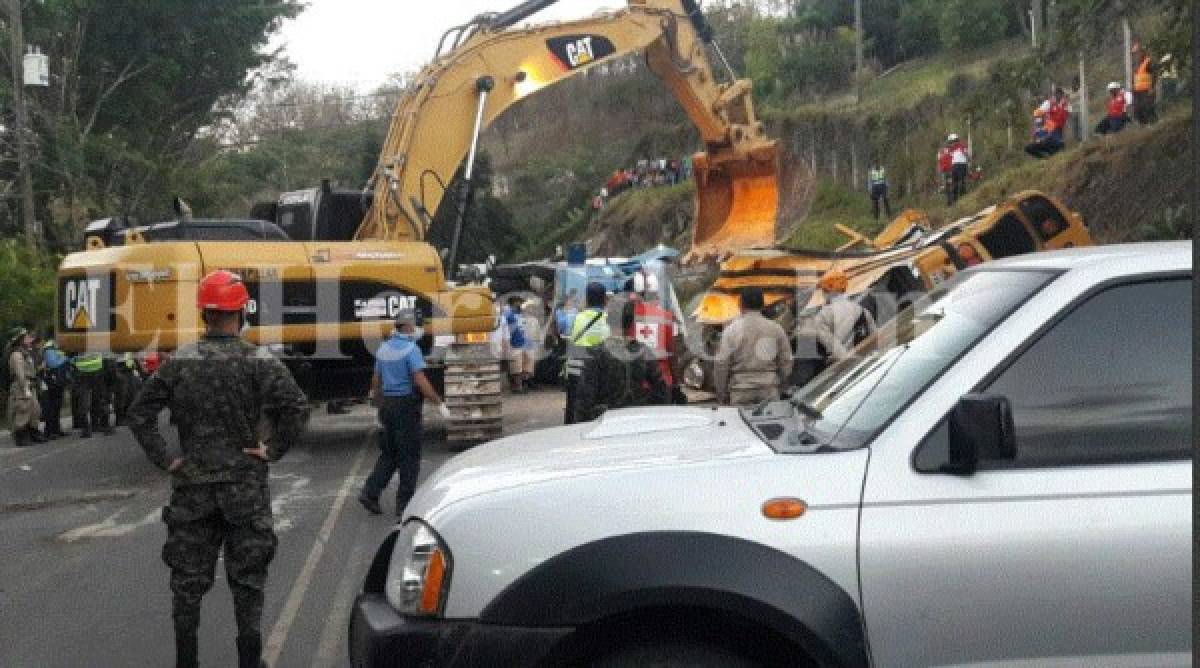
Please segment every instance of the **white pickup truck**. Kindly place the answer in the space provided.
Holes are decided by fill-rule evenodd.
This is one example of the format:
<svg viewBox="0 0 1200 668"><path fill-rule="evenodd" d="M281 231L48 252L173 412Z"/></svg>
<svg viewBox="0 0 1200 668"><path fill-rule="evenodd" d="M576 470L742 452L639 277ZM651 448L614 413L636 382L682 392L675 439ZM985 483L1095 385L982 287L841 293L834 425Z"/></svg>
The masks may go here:
<svg viewBox="0 0 1200 668"><path fill-rule="evenodd" d="M1114 246L1021 256L969 270L937 288L789 400L750 409L658 408L610 412L599 421L505 438L456 457L425 483L381 548L358 596L350 625L350 655L354 666L430 665L895 666L1190 665L1192 654L1192 245L1186 242Z"/></svg>

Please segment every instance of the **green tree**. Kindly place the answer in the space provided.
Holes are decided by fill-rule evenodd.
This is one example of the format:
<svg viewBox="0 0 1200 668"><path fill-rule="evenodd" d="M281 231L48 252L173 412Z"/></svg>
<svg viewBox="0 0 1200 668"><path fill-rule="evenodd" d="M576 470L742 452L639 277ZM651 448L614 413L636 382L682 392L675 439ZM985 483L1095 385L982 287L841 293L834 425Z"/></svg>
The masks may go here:
<svg viewBox="0 0 1200 668"><path fill-rule="evenodd" d="M154 214L168 208L170 183L198 161L196 137L248 90L252 79L247 74L276 58L265 46L284 18L295 15L301 7L297 0L207 0L202 8L189 0L47 0L27 5L25 31L29 43L40 45L49 56L52 74L51 85L29 97L40 144L35 174L42 219L57 212L70 223L79 222L85 210ZM68 227L57 233L70 238L79 231Z"/></svg>
<svg viewBox="0 0 1200 668"><path fill-rule="evenodd" d="M1009 24L1006 0L944 0L940 3L941 13L938 25L941 44L950 49L957 50L965 50L989 44L1005 37Z"/></svg>
<svg viewBox="0 0 1200 668"><path fill-rule="evenodd" d="M912 0L902 4L896 26L898 55L901 59L912 58L934 53L940 49L941 45L939 30L939 2L935 0Z"/></svg>

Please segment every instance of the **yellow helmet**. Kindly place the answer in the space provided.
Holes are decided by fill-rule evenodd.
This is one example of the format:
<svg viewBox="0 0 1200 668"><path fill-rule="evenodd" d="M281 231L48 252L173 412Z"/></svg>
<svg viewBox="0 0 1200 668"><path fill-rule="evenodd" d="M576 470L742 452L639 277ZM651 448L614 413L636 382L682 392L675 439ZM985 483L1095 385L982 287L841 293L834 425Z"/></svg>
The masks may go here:
<svg viewBox="0 0 1200 668"><path fill-rule="evenodd" d="M829 292L844 293L848 287L848 278L844 272L839 269L830 269L821 276L818 283L818 287L825 292Z"/></svg>

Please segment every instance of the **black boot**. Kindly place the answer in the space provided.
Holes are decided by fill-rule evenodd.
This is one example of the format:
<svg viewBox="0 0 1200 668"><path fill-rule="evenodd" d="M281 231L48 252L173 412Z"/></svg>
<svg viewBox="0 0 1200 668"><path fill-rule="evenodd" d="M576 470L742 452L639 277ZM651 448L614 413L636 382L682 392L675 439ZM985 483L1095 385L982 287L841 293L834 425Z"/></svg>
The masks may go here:
<svg viewBox="0 0 1200 668"><path fill-rule="evenodd" d="M249 634L240 636L236 638L239 661L239 668L261 668L265 666L265 662L261 660L262 648L262 640L260 634Z"/></svg>
<svg viewBox="0 0 1200 668"><path fill-rule="evenodd" d="M198 668L198 642L196 633L180 633L176 632L176 668Z"/></svg>
<svg viewBox="0 0 1200 668"><path fill-rule="evenodd" d="M32 444L31 443L27 429L16 429L12 431L12 436L16 447L26 447Z"/></svg>
<svg viewBox="0 0 1200 668"><path fill-rule="evenodd" d="M37 444L46 443L47 439L40 433L40 431L33 427L29 427L27 431L29 438L32 442Z"/></svg>

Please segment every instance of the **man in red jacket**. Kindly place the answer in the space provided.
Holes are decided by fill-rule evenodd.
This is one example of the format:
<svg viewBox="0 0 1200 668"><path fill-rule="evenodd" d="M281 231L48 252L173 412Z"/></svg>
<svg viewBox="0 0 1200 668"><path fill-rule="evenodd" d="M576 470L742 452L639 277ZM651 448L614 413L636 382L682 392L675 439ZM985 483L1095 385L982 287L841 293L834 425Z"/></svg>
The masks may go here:
<svg viewBox="0 0 1200 668"><path fill-rule="evenodd" d="M1119 83L1114 81L1109 83L1107 87L1110 96L1107 102L1107 110L1105 118L1095 128L1096 134L1106 134L1120 132L1130 120L1128 109L1129 99Z"/></svg>

